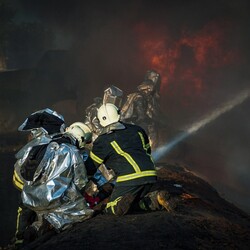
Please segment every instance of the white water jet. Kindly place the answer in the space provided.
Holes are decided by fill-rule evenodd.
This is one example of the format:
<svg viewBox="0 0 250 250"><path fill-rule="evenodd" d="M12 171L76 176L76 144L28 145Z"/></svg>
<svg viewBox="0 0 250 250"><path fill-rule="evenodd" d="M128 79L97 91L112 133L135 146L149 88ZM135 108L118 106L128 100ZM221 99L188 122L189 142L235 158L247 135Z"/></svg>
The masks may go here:
<svg viewBox="0 0 250 250"><path fill-rule="evenodd" d="M244 102L250 95L250 89L241 92L235 97L229 101L223 104L219 107L207 115L202 118L198 121L192 124L182 133L178 135L169 142L162 146L157 148L152 154L152 156L155 162L159 161L163 156L167 156L165 155L172 150L172 148L192 134L196 132L201 128L213 121L220 116L225 113Z"/></svg>

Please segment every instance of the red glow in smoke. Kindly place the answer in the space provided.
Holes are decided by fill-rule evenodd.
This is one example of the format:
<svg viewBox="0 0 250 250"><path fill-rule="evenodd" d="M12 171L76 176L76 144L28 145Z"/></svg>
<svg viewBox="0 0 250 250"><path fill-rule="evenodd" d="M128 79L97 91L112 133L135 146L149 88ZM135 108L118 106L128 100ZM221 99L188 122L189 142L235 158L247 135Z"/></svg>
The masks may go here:
<svg viewBox="0 0 250 250"><path fill-rule="evenodd" d="M141 23L134 28L137 35L139 45L149 68L157 70L161 75L162 79L161 92L173 93L177 91L182 91L183 95L187 97L199 96L203 91L207 89L208 85L206 81L208 74L210 77L211 71L221 69L229 65L239 64L239 53L234 49L227 45L227 30L231 27L228 24L211 22L206 25L202 28L194 33L188 32L187 29L182 31L179 38L171 38L171 34L165 29L164 32L156 30L156 27L150 27L150 25ZM214 82L209 82L209 85L217 83Z"/></svg>

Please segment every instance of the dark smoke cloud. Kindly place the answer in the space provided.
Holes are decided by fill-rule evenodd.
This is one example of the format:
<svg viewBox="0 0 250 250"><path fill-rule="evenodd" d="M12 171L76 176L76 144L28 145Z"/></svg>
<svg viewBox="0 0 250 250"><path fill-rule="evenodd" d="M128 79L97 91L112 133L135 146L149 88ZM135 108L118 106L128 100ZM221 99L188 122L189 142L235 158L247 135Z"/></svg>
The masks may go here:
<svg viewBox="0 0 250 250"><path fill-rule="evenodd" d="M119 84L123 87L128 86L127 92L132 91L135 84L140 82L146 66L138 50L138 45L135 40L135 35L133 31L135 25L140 22L146 22L151 25L152 29L160 29L163 33L167 27L173 37L180 38L180 33L183 27L187 27L190 31L194 32L202 28L206 23L216 20L229 20L235 22L235 29L229 42L239 47L247 48L249 40L248 28L249 22L247 10L249 6L249 1L183 1L141 1L95 1L87 2L78 0L68 1L55 1L41 0L36 1L28 0L19 0L19 5L21 8L24 18L38 20L49 27L52 28L56 37L54 48L69 49L74 53L75 63L82 71L86 72L83 78L93 86L101 88L110 82ZM92 92L97 90L93 88L90 92L94 95Z"/></svg>
<svg viewBox="0 0 250 250"><path fill-rule="evenodd" d="M37 88L42 87L43 98L39 102L39 106L34 104L39 100L33 97L24 108L30 107L35 108L42 107L56 103L55 107L62 108L61 112L69 110L67 114L71 114L74 107L73 98L77 100L76 108L73 112L74 116L66 116L66 119L81 119L86 106L91 104L94 97L102 95L105 87L110 84L114 84L124 90L125 95L136 90L136 86L142 81L148 65L141 52L134 29L137 24L143 22L150 26L154 35L154 31L171 34L172 38L177 40L181 37L183 28L187 29L190 33L194 33L202 29L207 23L215 21L221 22L228 21L233 24L232 29L228 35L226 46L239 49L245 57L245 61L239 65L218 70L215 75L208 71L206 81L209 82L215 80L221 84L216 85L208 84L208 89L206 93L206 103L197 103L188 110L181 110L181 93L175 93L174 97L169 97L167 92L162 98L168 122L178 130L197 119L206 112L231 98L239 91L249 86L249 50L250 34L249 29L250 21L249 14L250 4L248 0L235 1L231 0L203 1L190 1L185 0L169 1L150 0L124 1L91 1L73 0L69 1L55 0L16 0L17 16L16 22L27 21L37 21L52 30L55 36L54 44L46 49L67 49L67 61L62 65L57 65L59 73L61 68L67 77L55 78L55 71L51 72L40 70L29 84L33 86L33 79ZM249 187L247 180L250 176L249 166L250 160L248 155L250 126L249 101L238 107L231 112L215 121L187 141L189 155L187 159L195 170L226 191L229 198L236 199L235 195L230 196L234 191L242 194L242 199L237 201L242 205L249 208L249 195L244 193ZM47 58L42 64L42 69L55 67L53 63L49 64ZM63 104L57 99L61 96L72 101ZM182 63L186 65L190 62L188 55ZM65 89L60 93L56 91L61 88ZM64 93L74 92L68 96ZM185 86L184 82L181 87Z"/></svg>

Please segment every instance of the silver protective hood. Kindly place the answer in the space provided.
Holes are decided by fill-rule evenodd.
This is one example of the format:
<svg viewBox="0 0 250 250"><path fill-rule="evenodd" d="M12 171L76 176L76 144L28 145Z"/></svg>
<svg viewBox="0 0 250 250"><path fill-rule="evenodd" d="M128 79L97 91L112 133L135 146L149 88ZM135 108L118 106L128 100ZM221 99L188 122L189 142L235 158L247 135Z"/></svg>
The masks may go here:
<svg viewBox="0 0 250 250"><path fill-rule="evenodd" d="M25 183L21 194L24 205L35 211L39 217L43 216L47 220L58 230L62 230L68 227L74 223L82 221L91 217L93 213L93 210L89 208L83 196L81 195L80 190L84 188L88 180L84 163L80 153L75 146L63 143L59 145L57 142L51 142L47 148L45 154L34 175L33 180Z"/></svg>
<svg viewBox="0 0 250 250"><path fill-rule="evenodd" d="M35 112L25 119L25 121L18 127L18 131L31 131L35 129L39 129L37 133L41 132L45 132L50 135L54 134L63 133L65 130L65 126L64 117L55 111L52 110L48 108L47 108Z"/></svg>

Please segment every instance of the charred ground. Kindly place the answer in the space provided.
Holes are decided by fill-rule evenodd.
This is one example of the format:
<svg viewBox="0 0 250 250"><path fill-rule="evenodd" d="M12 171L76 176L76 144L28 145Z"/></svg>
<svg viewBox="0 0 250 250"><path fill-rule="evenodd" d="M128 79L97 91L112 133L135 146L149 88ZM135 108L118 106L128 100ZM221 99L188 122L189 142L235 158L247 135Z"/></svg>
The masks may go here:
<svg viewBox="0 0 250 250"><path fill-rule="evenodd" d="M161 162L158 166L158 175L159 177L158 188L169 190L172 197L178 198L179 202L173 213L169 213L164 210L150 213L139 213L131 214L121 217L117 217L105 215L98 215L91 219L78 224L58 235L46 235L28 246L24 249L35 249L39 250L48 249L90 249L92 250L104 248L109 249L214 249L249 249L250 239L250 217L232 204L221 198L217 191L205 181L188 170L187 167L177 163L171 164ZM182 193L189 194L180 199Z"/></svg>

